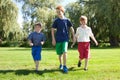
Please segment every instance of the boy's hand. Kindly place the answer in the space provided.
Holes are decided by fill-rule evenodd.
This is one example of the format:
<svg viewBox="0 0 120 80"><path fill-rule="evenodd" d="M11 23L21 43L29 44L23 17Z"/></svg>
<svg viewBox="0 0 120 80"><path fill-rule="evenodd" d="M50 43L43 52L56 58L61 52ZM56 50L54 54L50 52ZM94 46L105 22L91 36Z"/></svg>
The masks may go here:
<svg viewBox="0 0 120 80"><path fill-rule="evenodd" d="M55 46L56 45L56 41L54 40L52 40L52 45Z"/></svg>
<svg viewBox="0 0 120 80"><path fill-rule="evenodd" d="M75 44L75 42L73 42L71 46L72 49Z"/></svg>
<svg viewBox="0 0 120 80"><path fill-rule="evenodd" d="M41 41L41 45L45 44L44 43L44 41Z"/></svg>
<svg viewBox="0 0 120 80"><path fill-rule="evenodd" d="M74 45L72 43L71 47L72 49Z"/></svg>
<svg viewBox="0 0 120 80"><path fill-rule="evenodd" d="M74 45L75 45L76 41L75 35L73 38L73 42L71 46L72 49Z"/></svg>
<svg viewBox="0 0 120 80"><path fill-rule="evenodd" d="M30 46L33 46L33 43L30 43Z"/></svg>
<svg viewBox="0 0 120 80"><path fill-rule="evenodd" d="M98 42L97 41L95 42L96 46L98 46Z"/></svg>

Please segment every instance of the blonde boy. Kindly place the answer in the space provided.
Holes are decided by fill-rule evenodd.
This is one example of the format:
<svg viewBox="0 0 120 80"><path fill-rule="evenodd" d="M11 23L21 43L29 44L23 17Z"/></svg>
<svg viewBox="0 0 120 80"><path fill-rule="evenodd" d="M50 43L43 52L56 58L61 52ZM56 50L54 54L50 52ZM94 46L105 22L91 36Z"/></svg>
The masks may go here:
<svg viewBox="0 0 120 80"><path fill-rule="evenodd" d="M85 60L85 64L84 69L86 72L88 65L88 60L90 56L90 38L94 41L97 46L98 44L98 43L95 38L90 27L87 26L87 17L85 16L81 16L80 19L80 24L81 24L77 29L75 36L77 40L78 44L79 59L78 63L78 67L82 66L81 65L81 62L84 58ZM71 47L73 47L74 43L73 43Z"/></svg>

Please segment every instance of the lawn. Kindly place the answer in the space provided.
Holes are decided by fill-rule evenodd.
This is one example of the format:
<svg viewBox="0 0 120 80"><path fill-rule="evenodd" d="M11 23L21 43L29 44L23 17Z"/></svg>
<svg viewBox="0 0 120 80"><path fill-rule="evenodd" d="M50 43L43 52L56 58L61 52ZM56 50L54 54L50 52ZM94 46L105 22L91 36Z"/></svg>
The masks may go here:
<svg viewBox="0 0 120 80"><path fill-rule="evenodd" d="M17 48L0 48L0 80L120 80L120 48L92 48L91 51L91 58L89 62L88 71L84 71L83 69L84 65L84 61L83 60L82 65L79 69L77 66L78 58L78 54L77 49L70 49L68 50L68 54L67 63L69 70L68 74L64 74L63 72L58 69L59 63L54 49L44 48L42 52L42 60L40 63L39 72L38 74L34 72L34 63L32 59L31 53L31 49L29 48L21 48L15 47Z"/></svg>

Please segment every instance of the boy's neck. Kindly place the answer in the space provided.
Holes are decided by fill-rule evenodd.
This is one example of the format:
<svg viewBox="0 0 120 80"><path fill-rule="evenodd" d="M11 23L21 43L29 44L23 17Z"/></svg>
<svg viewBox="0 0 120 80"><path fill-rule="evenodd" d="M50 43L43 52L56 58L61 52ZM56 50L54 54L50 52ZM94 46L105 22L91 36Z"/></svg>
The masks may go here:
<svg viewBox="0 0 120 80"><path fill-rule="evenodd" d="M40 33L42 31L36 31L34 32Z"/></svg>
<svg viewBox="0 0 120 80"><path fill-rule="evenodd" d="M86 25L81 25L82 28L86 28L88 26Z"/></svg>
<svg viewBox="0 0 120 80"><path fill-rule="evenodd" d="M66 16L62 15L57 17L61 18L59 19L64 19L65 17Z"/></svg>

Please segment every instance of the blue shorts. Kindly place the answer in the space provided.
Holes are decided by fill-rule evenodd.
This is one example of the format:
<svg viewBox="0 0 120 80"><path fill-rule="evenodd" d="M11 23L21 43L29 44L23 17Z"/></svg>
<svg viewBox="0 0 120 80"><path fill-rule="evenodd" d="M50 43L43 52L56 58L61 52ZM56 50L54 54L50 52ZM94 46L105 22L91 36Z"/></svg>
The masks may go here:
<svg viewBox="0 0 120 80"><path fill-rule="evenodd" d="M34 61L38 61L41 60L41 53L42 47L40 46L33 46L32 49L32 56L34 60Z"/></svg>

